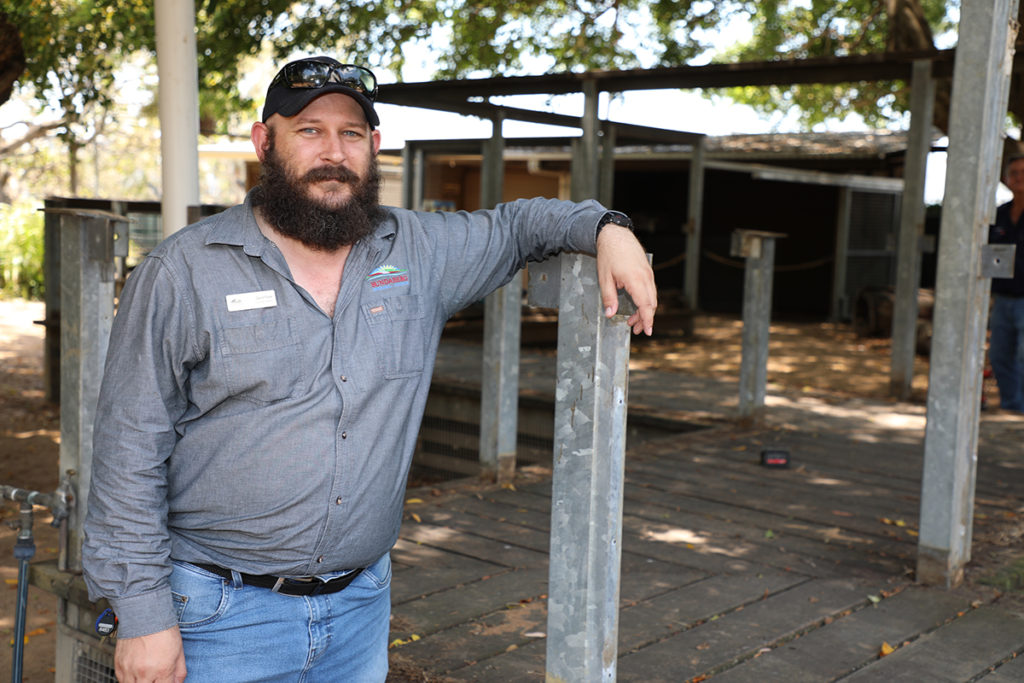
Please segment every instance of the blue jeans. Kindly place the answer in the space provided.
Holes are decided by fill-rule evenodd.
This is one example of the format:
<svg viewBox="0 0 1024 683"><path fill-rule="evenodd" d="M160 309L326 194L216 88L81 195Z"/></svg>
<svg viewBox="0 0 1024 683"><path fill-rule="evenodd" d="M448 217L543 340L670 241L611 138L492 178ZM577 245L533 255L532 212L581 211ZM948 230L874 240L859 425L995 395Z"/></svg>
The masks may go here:
<svg viewBox="0 0 1024 683"><path fill-rule="evenodd" d="M991 328L989 358L999 388L1000 408L1024 412L1024 298L1016 298L998 295L994 296L990 328Z"/></svg>
<svg viewBox="0 0 1024 683"><path fill-rule="evenodd" d="M242 585L240 580L229 581L190 564L174 561L171 579L173 597L178 610L189 683L255 683L261 681L277 683L298 682L306 683L351 681L360 683L383 682L387 676L391 564L387 554L360 574L348 587L336 593L311 596L285 596L266 588Z"/></svg>

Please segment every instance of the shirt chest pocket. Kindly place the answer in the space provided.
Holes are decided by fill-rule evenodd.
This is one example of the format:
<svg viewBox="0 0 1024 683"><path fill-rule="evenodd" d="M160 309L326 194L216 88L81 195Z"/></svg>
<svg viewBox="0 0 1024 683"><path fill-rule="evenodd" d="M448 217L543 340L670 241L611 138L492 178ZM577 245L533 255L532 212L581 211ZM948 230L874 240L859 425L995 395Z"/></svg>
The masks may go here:
<svg viewBox="0 0 1024 683"><path fill-rule="evenodd" d="M384 299L377 302L362 304L362 311L374 345L379 368L385 379L395 379L415 376L422 373L424 365L424 332L423 325L424 313L419 294Z"/></svg>
<svg viewBox="0 0 1024 683"><path fill-rule="evenodd" d="M236 326L223 328L220 348L226 382L232 397L258 403L268 403L294 396L303 387L304 369L300 352L300 342L290 318L260 320L258 324Z"/></svg>

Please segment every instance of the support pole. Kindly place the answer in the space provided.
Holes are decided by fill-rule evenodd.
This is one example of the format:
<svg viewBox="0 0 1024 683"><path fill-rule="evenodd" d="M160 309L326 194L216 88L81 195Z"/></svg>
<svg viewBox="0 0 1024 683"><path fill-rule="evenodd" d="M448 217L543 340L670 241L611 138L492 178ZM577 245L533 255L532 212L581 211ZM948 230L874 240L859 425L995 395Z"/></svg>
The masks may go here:
<svg viewBox="0 0 1024 683"><path fill-rule="evenodd" d="M53 404L60 404L60 322L61 318L60 287L53 284L59 283L60 273L60 245L61 219L59 214L47 211L44 214L44 281L47 285L44 292L45 306L44 379L46 399ZM65 202L61 200L52 198L44 200L45 209L60 208Z"/></svg>
<svg viewBox="0 0 1024 683"><path fill-rule="evenodd" d="M739 415L741 423L758 423L763 417L766 389L766 380L772 296L773 266L775 250L775 239L785 236L779 233L747 230L738 230L733 232L731 255L746 258L744 290L742 309L743 327L739 390Z"/></svg>
<svg viewBox="0 0 1024 683"><path fill-rule="evenodd" d="M1015 33L1011 28L1017 18L1017 0L978 0L962 4L952 94L947 175L940 235L934 325L928 394L916 580L921 583L954 586L962 582L964 566L970 559L982 367L989 296L989 281L981 276L982 249L994 209L995 190L998 179Z"/></svg>
<svg viewBox="0 0 1024 683"><path fill-rule="evenodd" d="M500 484L514 480L516 457L519 378L519 358L521 330L522 276L521 271L508 284L486 296L485 307L480 432L480 463L485 472L493 473ZM485 143L481 183L481 208L493 208L501 201L504 171L504 140L502 136L503 115L499 113L494 117L492 138Z"/></svg>
<svg viewBox="0 0 1024 683"><path fill-rule="evenodd" d="M415 142L408 141L403 152L403 172L402 185L403 207L412 210L422 210L424 194L426 155L422 147Z"/></svg>
<svg viewBox="0 0 1024 683"><path fill-rule="evenodd" d="M597 198L599 193L599 121L598 114L599 96L596 80L586 80L583 85L585 98L582 122L582 135L577 144L573 145L572 176L572 199L576 201Z"/></svg>
<svg viewBox="0 0 1024 683"><path fill-rule="evenodd" d="M910 397L913 379L918 311L918 295L921 267L921 242L924 235L924 199L927 158L931 146L932 116L935 93L935 81L931 73L931 62L926 59L914 62L911 96L911 123L904 175L905 181L901 204L900 228L898 246L898 261L892 329L892 348L890 382L890 394L904 401Z"/></svg>
<svg viewBox="0 0 1024 683"><path fill-rule="evenodd" d="M60 414L61 432L59 464L61 473L72 473L77 499L68 512L66 541L59 550L58 569L73 574L81 574L81 546L86 507L91 482L93 429L96 408L114 311L115 258L127 255L127 219L103 212L69 209L56 209L60 216L61 366ZM72 681L73 672L63 670L74 659L68 654L73 645L60 629L57 641L57 681ZM63 625L76 629L82 617L79 607L63 599L59 611Z"/></svg>
<svg viewBox="0 0 1024 683"><path fill-rule="evenodd" d="M836 236L830 319L834 322L841 320L845 313L847 268L853 189L848 186L841 186L839 190L837 201L836 228Z"/></svg>
<svg viewBox="0 0 1024 683"><path fill-rule="evenodd" d="M617 138L617 125L609 123L604 127L601 145L600 185L597 199L606 207L614 207L614 181Z"/></svg>
<svg viewBox="0 0 1024 683"><path fill-rule="evenodd" d="M531 268L531 304L559 307L549 580L548 595L547 682L615 681L617 658L617 639L629 347L630 328L625 322L634 309L626 297L620 297L619 312L613 319L604 318L594 257L563 253L558 270ZM573 198L577 201L597 195L597 88L592 81L585 85L586 101L582 141L573 148ZM557 289L552 281L557 273Z"/></svg>
<svg viewBox="0 0 1024 683"><path fill-rule="evenodd" d="M155 0L156 47L159 85L158 101L161 136L162 197L161 202L162 230L165 237L186 226L188 218L188 207L199 205L198 158L199 111L198 100L198 74L196 49L194 4L192 0Z"/></svg>
<svg viewBox="0 0 1024 683"><path fill-rule="evenodd" d="M698 310L699 269L700 259L705 166L705 138L701 137L693 146L691 158L688 192L687 222L684 230L686 237L685 267L684 298L690 310L694 312Z"/></svg>
<svg viewBox="0 0 1024 683"><path fill-rule="evenodd" d="M620 312L610 320L603 315L594 257L574 254L561 256L555 427L552 486L552 507L548 601L547 681L614 681L616 673L618 613L630 328L626 322L633 305L620 298Z"/></svg>

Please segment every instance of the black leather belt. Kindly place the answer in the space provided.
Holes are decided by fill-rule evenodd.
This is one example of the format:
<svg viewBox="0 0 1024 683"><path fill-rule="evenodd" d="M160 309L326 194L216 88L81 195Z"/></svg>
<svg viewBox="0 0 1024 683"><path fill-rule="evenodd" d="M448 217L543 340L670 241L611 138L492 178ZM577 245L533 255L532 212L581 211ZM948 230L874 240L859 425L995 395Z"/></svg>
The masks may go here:
<svg viewBox="0 0 1024 683"><path fill-rule="evenodd" d="M340 577L327 581L321 580L315 577L303 578L291 578L266 575L255 575L240 573L241 580L244 585L266 588L285 595L305 596L336 593L347 587L364 569L360 568ZM194 566L217 575L227 580L232 580L232 571L216 565L194 563Z"/></svg>

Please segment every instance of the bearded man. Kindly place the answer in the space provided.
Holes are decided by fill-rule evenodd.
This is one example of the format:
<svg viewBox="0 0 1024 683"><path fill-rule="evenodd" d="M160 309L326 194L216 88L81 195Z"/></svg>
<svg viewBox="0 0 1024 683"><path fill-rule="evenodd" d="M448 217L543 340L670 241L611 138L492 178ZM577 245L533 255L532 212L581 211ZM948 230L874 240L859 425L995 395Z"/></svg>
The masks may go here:
<svg viewBox="0 0 1024 683"><path fill-rule="evenodd" d="M442 329L449 316L504 284L527 263L567 250L597 253L602 297L608 316L615 314L618 288L626 288L639 309L628 321L635 333L651 333L656 302L653 274L625 216L588 201L522 200L475 213L426 213L378 206L376 83L369 69L316 56L287 64L270 83L262 119L252 127L252 140L263 167L262 180L243 203L169 236L135 269L127 282L114 323L98 408L82 564L92 600L107 598L120 620L114 665L119 681L235 681L382 681L386 678L391 569L389 551L398 537L405 486Z"/></svg>

